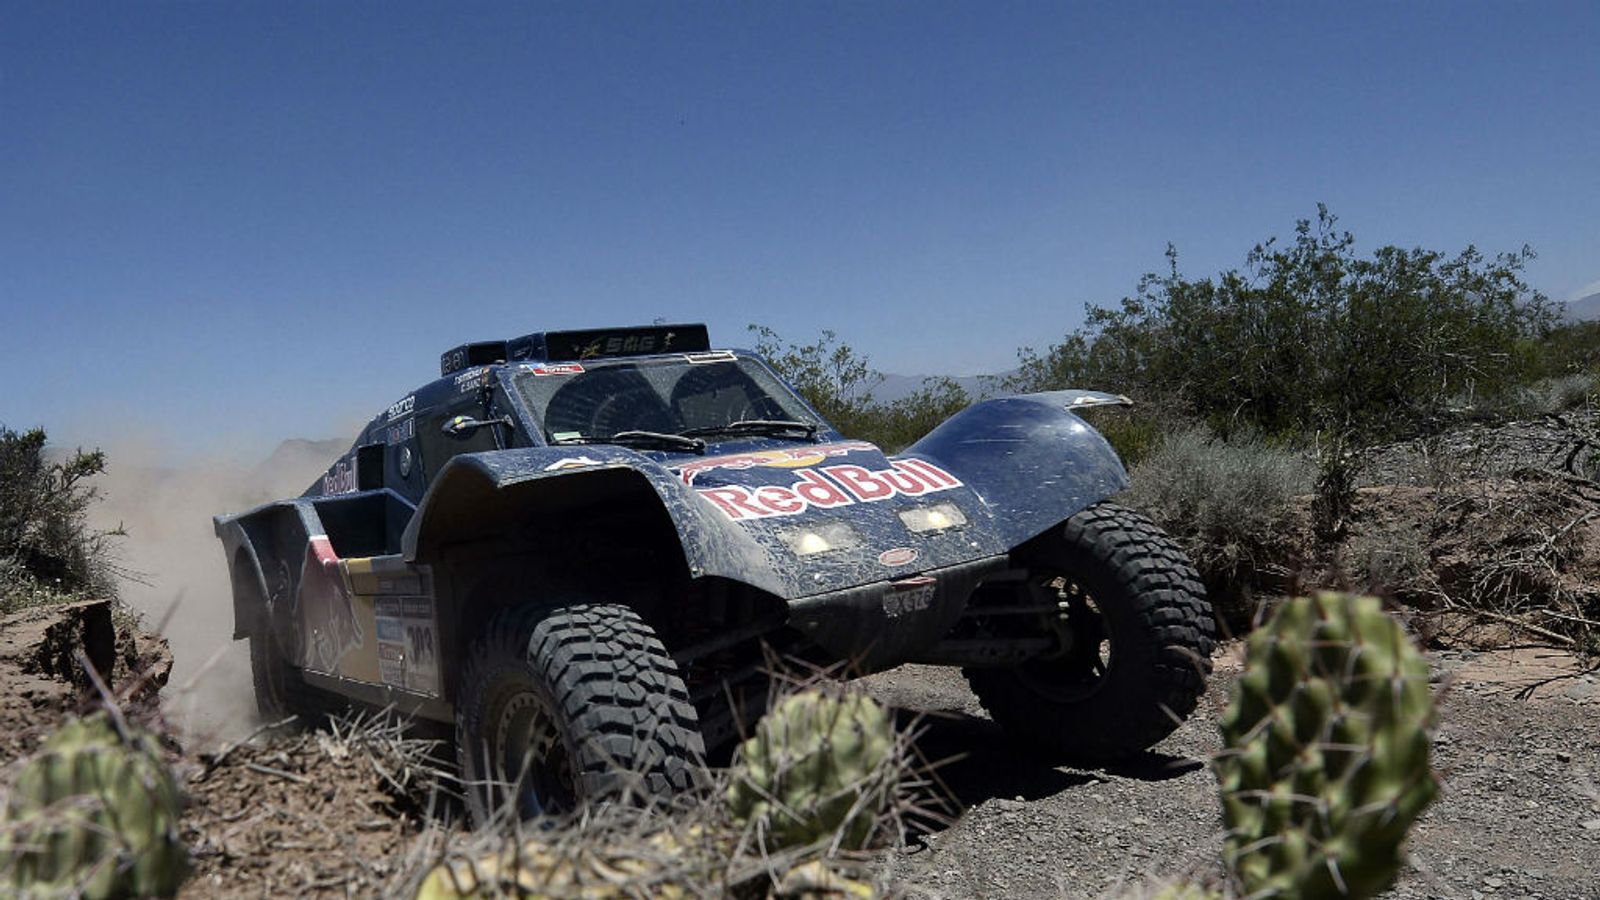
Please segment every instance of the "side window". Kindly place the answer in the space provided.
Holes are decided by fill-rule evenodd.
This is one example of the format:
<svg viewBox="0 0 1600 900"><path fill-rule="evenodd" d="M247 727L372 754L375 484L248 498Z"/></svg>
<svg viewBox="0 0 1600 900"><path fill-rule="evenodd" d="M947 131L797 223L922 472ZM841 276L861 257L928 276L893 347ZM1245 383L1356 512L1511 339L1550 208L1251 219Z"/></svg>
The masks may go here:
<svg viewBox="0 0 1600 900"><path fill-rule="evenodd" d="M498 450L495 433L497 429L493 426L479 428L460 438L449 436L443 433L444 424L457 415L463 415L476 418L483 415L481 406L475 402L451 404L424 411L418 417L417 424L423 476L430 483L449 459L459 454Z"/></svg>

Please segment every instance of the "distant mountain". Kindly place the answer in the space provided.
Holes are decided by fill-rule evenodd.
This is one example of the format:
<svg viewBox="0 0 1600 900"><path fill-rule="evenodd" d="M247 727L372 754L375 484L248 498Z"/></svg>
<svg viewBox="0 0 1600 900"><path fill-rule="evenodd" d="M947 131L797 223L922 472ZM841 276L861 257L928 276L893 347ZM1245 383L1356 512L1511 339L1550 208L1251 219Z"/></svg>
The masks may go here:
<svg viewBox="0 0 1600 900"><path fill-rule="evenodd" d="M320 462L318 469L326 467L349 448L351 442L347 437L320 440L288 439L280 443L269 456L257 466L257 472L271 472L289 469L303 469L307 462Z"/></svg>
<svg viewBox="0 0 1600 900"><path fill-rule="evenodd" d="M1600 292L1596 292L1569 302L1566 306L1565 318L1570 321L1595 320L1600 318Z"/></svg>
<svg viewBox="0 0 1600 900"><path fill-rule="evenodd" d="M244 480L256 489L253 499L260 502L299 494L342 454L350 448L351 442L347 437L323 440L289 439L279 444L269 456L254 468Z"/></svg>

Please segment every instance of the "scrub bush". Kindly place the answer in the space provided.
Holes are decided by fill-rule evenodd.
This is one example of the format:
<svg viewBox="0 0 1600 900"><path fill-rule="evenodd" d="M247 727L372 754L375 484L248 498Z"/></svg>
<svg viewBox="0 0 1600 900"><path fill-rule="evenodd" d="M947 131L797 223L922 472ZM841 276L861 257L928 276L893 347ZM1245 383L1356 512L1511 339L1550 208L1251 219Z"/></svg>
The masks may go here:
<svg viewBox="0 0 1600 900"><path fill-rule="evenodd" d="M88 481L105 470L106 458L102 451L75 451L56 461L46 452L46 433L37 428L21 433L0 426L0 614L39 604L115 594L114 567L109 558L109 540L120 532L102 532L92 529L85 518L98 493Z"/></svg>

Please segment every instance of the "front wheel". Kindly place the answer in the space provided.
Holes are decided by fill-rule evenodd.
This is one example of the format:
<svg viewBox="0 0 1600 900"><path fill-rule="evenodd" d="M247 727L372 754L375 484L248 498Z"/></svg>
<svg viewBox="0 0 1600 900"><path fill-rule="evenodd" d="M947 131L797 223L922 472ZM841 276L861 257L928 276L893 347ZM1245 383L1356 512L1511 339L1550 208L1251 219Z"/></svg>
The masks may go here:
<svg viewBox="0 0 1600 900"><path fill-rule="evenodd" d="M521 609L498 616L469 652L457 706L458 757L472 819L480 827L506 812L521 818L570 812L583 803L607 798L646 803L691 789L698 781L705 752L696 714L675 663L653 631L631 608L608 604L580 604L562 607Z"/></svg>
<svg viewBox="0 0 1600 900"><path fill-rule="evenodd" d="M1200 579L1182 551L1146 517L1110 502L1100 502L1079 512L1021 559L1028 568L1027 601L1049 612L1024 623L1013 617L994 617L986 626L1009 636L1050 637L1052 651L1011 668L968 668L963 671L979 700L1000 726L1046 756L1061 761L1102 763L1145 750L1170 734L1195 707L1211 669L1210 655L1215 643L1215 624Z"/></svg>

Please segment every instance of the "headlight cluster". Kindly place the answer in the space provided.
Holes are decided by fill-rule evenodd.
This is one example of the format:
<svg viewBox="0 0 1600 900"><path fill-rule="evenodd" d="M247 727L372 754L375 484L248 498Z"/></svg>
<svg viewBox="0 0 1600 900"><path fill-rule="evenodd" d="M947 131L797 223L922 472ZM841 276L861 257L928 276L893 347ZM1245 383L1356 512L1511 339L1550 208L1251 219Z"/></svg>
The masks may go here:
<svg viewBox="0 0 1600 900"><path fill-rule="evenodd" d="M804 557L862 546L862 540L853 528L841 521L793 529L783 534L783 540L790 550L798 556ZM969 521L960 508L951 502L900 511L898 515L907 529L918 534L934 533L964 526Z"/></svg>
<svg viewBox="0 0 1600 900"><path fill-rule="evenodd" d="M797 529L787 532L784 536L785 542L796 555L807 556L843 549L853 548L860 545L860 539L850 527L842 523L826 523L807 528Z"/></svg>
<svg viewBox="0 0 1600 900"><path fill-rule="evenodd" d="M900 511L899 516L905 526L914 533L923 533L936 532L963 526L967 523L967 518L958 506L950 502Z"/></svg>

